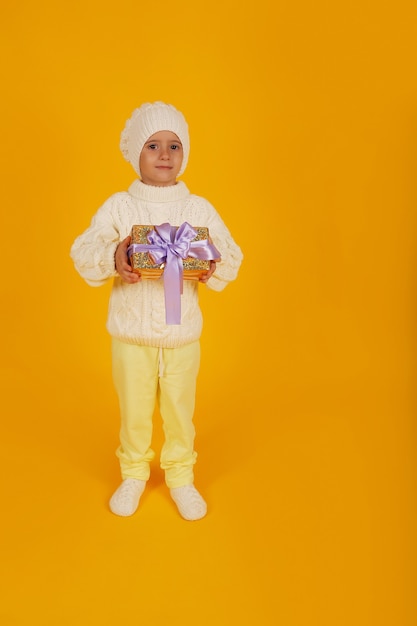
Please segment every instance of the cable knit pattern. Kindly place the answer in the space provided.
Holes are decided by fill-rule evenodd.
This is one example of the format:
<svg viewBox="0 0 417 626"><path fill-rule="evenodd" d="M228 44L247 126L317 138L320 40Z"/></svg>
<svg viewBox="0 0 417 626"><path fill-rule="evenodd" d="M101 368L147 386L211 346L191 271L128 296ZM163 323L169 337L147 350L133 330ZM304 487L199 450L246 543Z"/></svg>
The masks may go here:
<svg viewBox="0 0 417 626"><path fill-rule="evenodd" d="M180 325L166 325L163 280L144 280L134 284L128 284L121 280L115 269L114 256L118 243L128 236L134 224L151 224L156 225L166 222L177 226L186 221L195 226L207 226L214 244L221 253L222 259L206 286L219 292L231 281L235 279L243 257L241 251L214 207L204 198L191 194L183 181L168 187L155 187L147 185L137 179L132 184L127 192L119 192L110 197L95 214L89 228L76 239L71 249L71 256L78 272L91 286L99 286L114 277L110 301L107 328L110 334L125 342L164 348L175 348L197 340L201 336L202 316L198 301L198 281L185 281L181 299L182 319Z"/></svg>

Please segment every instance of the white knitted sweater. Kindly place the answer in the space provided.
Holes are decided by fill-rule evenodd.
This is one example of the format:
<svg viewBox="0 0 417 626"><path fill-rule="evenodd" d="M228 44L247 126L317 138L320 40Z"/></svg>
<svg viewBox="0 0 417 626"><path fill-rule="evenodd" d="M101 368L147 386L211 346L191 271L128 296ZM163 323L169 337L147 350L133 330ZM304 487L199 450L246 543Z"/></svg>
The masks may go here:
<svg viewBox="0 0 417 626"><path fill-rule="evenodd" d="M114 254L118 243L128 236L133 224L147 224L158 225L166 222L178 226L186 221L194 226L207 226L214 244L221 254L221 262L217 263L216 271L208 281L207 286L219 292L231 281L236 278L243 256L218 213L208 201L201 197L191 194L183 181L168 187L157 187L146 185L138 179L133 182L128 191L114 194L102 206L93 217L90 227L76 239L71 248L71 256L80 275L92 286L99 286L114 277L110 300L107 327L111 335L125 342L165 348L175 348L197 340L200 336L202 328L202 316L198 301L199 282L195 281L184 281L181 308L181 325L166 325L163 280L144 279L138 283L129 284L121 280L115 268Z"/></svg>

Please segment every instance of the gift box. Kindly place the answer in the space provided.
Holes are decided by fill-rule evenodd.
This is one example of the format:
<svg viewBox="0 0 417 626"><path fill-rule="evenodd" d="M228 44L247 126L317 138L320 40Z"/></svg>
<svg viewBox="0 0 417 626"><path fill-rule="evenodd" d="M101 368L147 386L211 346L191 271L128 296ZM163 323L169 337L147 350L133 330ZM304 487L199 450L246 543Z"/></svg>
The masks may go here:
<svg viewBox="0 0 417 626"><path fill-rule="evenodd" d="M131 232L131 245L128 252L131 266L134 272L139 273L142 278L159 278L162 274L166 265L166 259L161 262L156 262L155 251L152 246L148 235L158 227L151 225L133 225ZM206 274L210 267L210 260L188 256L182 259L183 272L182 273L183 279L190 280L198 280ZM191 243L208 241L212 245L209 235L209 231L207 227L192 227L196 234L191 240ZM147 246L141 252L139 247L134 244L139 244ZM171 227L177 232L179 227ZM213 258L217 258L221 255L213 256Z"/></svg>
<svg viewBox="0 0 417 626"><path fill-rule="evenodd" d="M157 278L162 276L165 294L166 324L181 324L181 295L183 291L183 279L198 280L210 270L210 260L219 259L220 254L211 241L207 227L192 227L189 223L185 222L179 226L171 226L168 222L158 226L146 225L133 225L131 232L131 242L128 248L128 255L133 271L140 274L142 278Z"/></svg>

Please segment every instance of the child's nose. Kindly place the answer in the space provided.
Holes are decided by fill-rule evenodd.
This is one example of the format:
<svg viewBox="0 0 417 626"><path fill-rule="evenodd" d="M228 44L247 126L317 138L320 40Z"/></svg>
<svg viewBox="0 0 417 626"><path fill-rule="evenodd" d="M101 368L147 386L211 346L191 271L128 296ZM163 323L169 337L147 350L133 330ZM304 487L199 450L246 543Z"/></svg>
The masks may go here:
<svg viewBox="0 0 417 626"><path fill-rule="evenodd" d="M162 147L161 150L160 157L164 159L169 158L169 149L166 147Z"/></svg>

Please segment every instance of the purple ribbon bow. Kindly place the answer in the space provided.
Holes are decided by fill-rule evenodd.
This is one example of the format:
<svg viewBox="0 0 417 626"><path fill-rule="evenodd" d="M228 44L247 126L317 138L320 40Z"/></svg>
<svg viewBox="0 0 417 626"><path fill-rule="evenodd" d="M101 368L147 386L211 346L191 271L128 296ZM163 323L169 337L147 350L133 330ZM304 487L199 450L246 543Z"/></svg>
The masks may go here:
<svg viewBox="0 0 417 626"><path fill-rule="evenodd" d="M133 253L142 252L149 252L155 264L166 263L163 275L166 312L166 325L181 324L181 295L183 291L183 264L182 260L188 257L197 258L203 260L212 260L221 256L213 244L206 239L197 241L192 241L197 235L197 231L187 222L177 228L167 223L156 226L147 235L149 244L131 244L128 249L129 258Z"/></svg>

